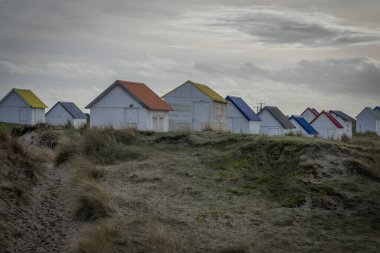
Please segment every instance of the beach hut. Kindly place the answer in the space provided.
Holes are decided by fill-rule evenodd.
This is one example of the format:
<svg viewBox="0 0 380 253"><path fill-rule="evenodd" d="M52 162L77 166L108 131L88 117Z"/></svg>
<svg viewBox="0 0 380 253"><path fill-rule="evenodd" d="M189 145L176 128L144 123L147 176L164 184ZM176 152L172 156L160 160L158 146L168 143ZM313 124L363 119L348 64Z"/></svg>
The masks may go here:
<svg viewBox="0 0 380 253"><path fill-rule="evenodd" d="M376 110L374 110L369 107L365 107L356 117L356 132L359 133L363 133L372 132L378 134L376 135L380 135L380 110L374 109Z"/></svg>
<svg viewBox="0 0 380 253"><path fill-rule="evenodd" d="M344 127L340 124L338 120L333 117L330 113L326 111L323 111L310 123L312 127L313 127L318 131L319 135L320 138L325 139L339 140L342 136L344 133Z"/></svg>
<svg viewBox="0 0 380 253"><path fill-rule="evenodd" d="M169 128L169 119L168 121L169 112L172 108L168 104L149 88L146 84L142 83L127 81L117 80L90 103L86 108L90 109L90 125L96 127L105 127L109 126L117 129L124 128L133 128L142 131L146 131L167 132Z"/></svg>
<svg viewBox="0 0 380 253"><path fill-rule="evenodd" d="M317 115L318 117L319 112L314 108L311 108L309 106L301 115L309 124Z"/></svg>
<svg viewBox="0 0 380 253"><path fill-rule="evenodd" d="M63 102L59 101L47 112L45 116L46 120L46 123L53 125L64 125L68 123L69 122L76 128L78 128L83 125L87 122L86 116L74 103L70 102Z"/></svg>
<svg viewBox="0 0 380 253"><path fill-rule="evenodd" d="M301 116L296 115L292 115L289 119L295 127L296 128L291 131L295 134L299 134L301 135L310 137L318 135L318 132Z"/></svg>
<svg viewBox="0 0 380 253"><path fill-rule="evenodd" d="M227 129L234 133L257 134L259 134L261 120L256 114L245 102L242 98L234 96L227 96L226 99L228 101L227 108Z"/></svg>
<svg viewBox="0 0 380 253"><path fill-rule="evenodd" d="M334 118L338 120L340 124L344 127L344 131L343 129L345 135L351 138L352 137L353 129L356 123L356 120L345 113L341 111L335 110L330 110L330 112L334 117Z"/></svg>
<svg viewBox="0 0 380 253"><path fill-rule="evenodd" d="M17 89L15 88L8 92L5 96L0 102L0 122L7 122L12 123L33 125L39 123L45 123L45 109L47 107L31 90L25 89Z"/></svg>
<svg viewBox="0 0 380 253"><path fill-rule="evenodd" d="M274 136L284 135L290 133L295 127L290 121L277 107L271 106L265 106L265 107L261 109L258 115L262 121L261 122L260 130L260 134L262 134Z"/></svg>
<svg viewBox="0 0 380 253"><path fill-rule="evenodd" d="M189 80L184 83L163 96L164 100L174 109L169 114L169 125L171 131L184 130L201 131L206 129L210 129L218 131L226 131L227 109L227 101L215 91L206 85Z"/></svg>

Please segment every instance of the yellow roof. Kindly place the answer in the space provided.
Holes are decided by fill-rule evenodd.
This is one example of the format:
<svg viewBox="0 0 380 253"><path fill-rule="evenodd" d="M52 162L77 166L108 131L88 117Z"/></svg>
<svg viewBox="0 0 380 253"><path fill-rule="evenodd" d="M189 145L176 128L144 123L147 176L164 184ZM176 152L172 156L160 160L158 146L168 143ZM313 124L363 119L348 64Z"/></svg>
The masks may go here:
<svg viewBox="0 0 380 253"><path fill-rule="evenodd" d="M14 89L14 91L26 101L31 107L38 108L47 108L47 106L34 94L31 90L19 89Z"/></svg>
<svg viewBox="0 0 380 253"><path fill-rule="evenodd" d="M196 88L209 97L213 100L218 102L227 103L227 101L220 95L214 91L214 90L207 86L199 83L194 82L189 80Z"/></svg>
<svg viewBox="0 0 380 253"><path fill-rule="evenodd" d="M227 100L226 100L221 96L209 87L203 84L198 83L190 80L188 80L188 81L169 92L162 96L163 97L164 97L173 92L176 90L189 82L193 85L201 92L207 96L214 101L220 102L223 103L227 103Z"/></svg>

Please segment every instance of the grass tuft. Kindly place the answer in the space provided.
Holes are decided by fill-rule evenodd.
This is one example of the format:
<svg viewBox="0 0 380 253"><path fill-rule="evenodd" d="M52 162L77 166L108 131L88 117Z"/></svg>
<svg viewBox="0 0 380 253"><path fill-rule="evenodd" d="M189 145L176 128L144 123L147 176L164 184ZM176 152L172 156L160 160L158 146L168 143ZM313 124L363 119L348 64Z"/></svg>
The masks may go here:
<svg viewBox="0 0 380 253"><path fill-rule="evenodd" d="M90 179L82 179L80 183L75 188L73 191L73 202L74 216L76 220L81 221L92 221L97 220L101 218L109 217L115 212L115 208L111 204L109 197L105 190L95 181Z"/></svg>
<svg viewBox="0 0 380 253"><path fill-rule="evenodd" d="M58 147L57 153L55 159L55 166L58 166L68 161L75 155L80 153L80 152L76 143L73 142L75 141L69 141L65 142Z"/></svg>
<svg viewBox="0 0 380 253"><path fill-rule="evenodd" d="M138 150L134 149L128 145L134 141L136 137L133 131L129 130L122 130L118 131L111 128L98 129L92 128L84 132L84 137L82 146L83 152L89 159L97 163L104 164L113 164L119 161L126 161L131 160L138 159L143 157L142 153Z"/></svg>

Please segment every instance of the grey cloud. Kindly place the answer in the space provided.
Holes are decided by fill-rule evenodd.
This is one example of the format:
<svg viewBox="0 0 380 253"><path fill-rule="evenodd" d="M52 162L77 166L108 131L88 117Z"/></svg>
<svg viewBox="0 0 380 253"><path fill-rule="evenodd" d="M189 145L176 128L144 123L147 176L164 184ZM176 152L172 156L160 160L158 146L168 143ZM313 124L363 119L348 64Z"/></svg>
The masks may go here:
<svg viewBox="0 0 380 253"><path fill-rule="evenodd" d="M243 83L250 81L270 80L288 86L289 88L296 87L301 85L306 87L310 90L316 90L321 93L326 94L344 94L354 96L358 94L366 96L377 97L379 100L380 92L380 61L369 58L351 58L349 59L336 59L314 60L302 60L297 64L290 67L272 68L258 66L252 63L244 63L236 67L232 66L207 67L207 64L196 64L195 66L199 71L203 70L214 73L214 75L225 75L232 76L236 79L244 80Z"/></svg>
<svg viewBox="0 0 380 253"><path fill-rule="evenodd" d="M202 12L190 12L186 14L192 21L188 22L195 27L209 27L211 33L215 32L220 33L224 36L227 34L233 34L233 31L238 31L251 37L239 36L246 40L250 40L253 43L264 43L267 45L284 45L300 47L339 47L348 45L365 44L380 44L380 31L375 30L371 30L365 27L360 27L343 24L343 21L333 16L315 12L311 13L277 8L253 6L248 8L230 8L222 7Z"/></svg>

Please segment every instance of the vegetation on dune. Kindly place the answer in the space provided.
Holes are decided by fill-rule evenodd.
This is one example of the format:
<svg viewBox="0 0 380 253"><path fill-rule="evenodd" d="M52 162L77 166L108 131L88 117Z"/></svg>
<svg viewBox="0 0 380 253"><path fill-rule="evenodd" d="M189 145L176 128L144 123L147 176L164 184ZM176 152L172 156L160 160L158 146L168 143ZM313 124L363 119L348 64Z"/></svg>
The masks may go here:
<svg viewBox="0 0 380 253"><path fill-rule="evenodd" d="M236 194L242 194L251 190L258 190L267 197L286 207L294 207L304 204L307 192L304 179L305 175L312 173L313 166L309 164L303 163L301 158L305 151L305 146L294 141L261 140L254 143L250 143L242 146L235 150L231 151L216 158L214 162L214 167L219 171L217 180L221 182L231 180L237 183L232 185L240 186L240 189L232 187L230 191Z"/></svg>
<svg viewBox="0 0 380 253"><path fill-rule="evenodd" d="M110 128L93 128L85 127L78 129L67 127L38 129L31 140L38 142L54 141L58 144L54 150L44 149L56 154L54 163L69 176L68 186L73 218L80 229L73 242L73 251L78 253L97 252L151 252L166 253L199 251L216 253L270 251L275 247L287 252L322 251L326 248L369 252L380 245L376 240L380 231L378 214L380 210L379 192L380 174L380 138L372 135L359 135L344 142L330 141L296 136L268 137L206 131L198 133L183 132L163 133L140 133L133 130L117 130ZM42 167L43 161L24 148L22 142L8 134L0 134L0 155L1 167L8 166L0 171L0 195L15 199L21 199L28 194ZM0 215L0 235L5 228ZM240 243L246 234L249 239ZM5 239L0 237L0 248Z"/></svg>
<svg viewBox="0 0 380 253"><path fill-rule="evenodd" d="M0 209L0 248L6 248L10 235L14 229L12 225L12 220L8 217L10 209L15 208L23 201L27 201L29 198L31 189L38 179L41 174L44 167L43 162L37 155L33 155L27 151L23 144L20 140L9 135L9 131L7 132L0 131L0 207L4 206L8 209Z"/></svg>
<svg viewBox="0 0 380 253"><path fill-rule="evenodd" d="M110 217L115 210L111 203L108 195L104 189L96 181L88 179L82 179L75 187L72 191L74 215L75 219L79 221L89 221L96 220L101 218Z"/></svg>
<svg viewBox="0 0 380 253"><path fill-rule="evenodd" d="M105 173L103 169L97 167L85 158L83 157L77 156L70 161L72 171L71 180L71 193L74 217L77 221L91 221L106 217L110 217L115 210L114 206L113 206L105 189L95 180L102 177L103 177Z"/></svg>
<svg viewBox="0 0 380 253"><path fill-rule="evenodd" d="M129 130L115 130L111 128L106 128L102 129L89 129L84 133L82 146L83 154L87 156L91 160L97 163L104 164L111 164L120 161L124 161L142 158L143 157L142 153L135 149L130 148L128 144L131 144L136 138L136 132Z"/></svg>

